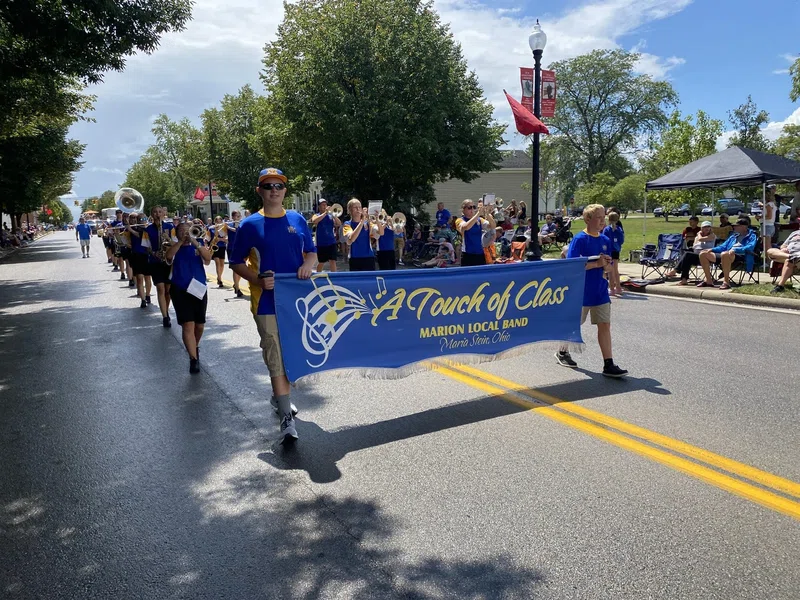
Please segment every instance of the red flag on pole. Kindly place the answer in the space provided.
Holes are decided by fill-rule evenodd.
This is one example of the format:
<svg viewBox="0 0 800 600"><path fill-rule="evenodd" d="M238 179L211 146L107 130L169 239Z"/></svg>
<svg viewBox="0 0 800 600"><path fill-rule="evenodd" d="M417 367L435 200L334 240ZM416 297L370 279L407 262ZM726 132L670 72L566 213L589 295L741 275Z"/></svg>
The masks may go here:
<svg viewBox="0 0 800 600"><path fill-rule="evenodd" d="M517 130L523 135L529 135L537 133L549 134L549 131L545 125L526 108L504 90L506 96L513 112Z"/></svg>
<svg viewBox="0 0 800 600"><path fill-rule="evenodd" d="M206 197L203 191L199 186L194 194L194 198L198 200L202 200Z"/></svg>

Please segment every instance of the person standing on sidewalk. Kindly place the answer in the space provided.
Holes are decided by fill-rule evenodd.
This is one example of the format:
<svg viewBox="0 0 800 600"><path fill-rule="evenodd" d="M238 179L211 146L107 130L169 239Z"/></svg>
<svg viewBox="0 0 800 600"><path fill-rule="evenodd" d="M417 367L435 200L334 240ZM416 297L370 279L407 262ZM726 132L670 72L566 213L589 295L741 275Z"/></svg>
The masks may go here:
<svg viewBox="0 0 800 600"><path fill-rule="evenodd" d="M85 221L85 217L80 217L79 224L75 227L76 237L76 241L79 241L82 253L82 258L88 258L89 256L91 233L91 228Z"/></svg>
<svg viewBox="0 0 800 600"><path fill-rule="evenodd" d="M567 252L567 258L589 257L592 259L587 262L581 323L590 315L592 324L598 327L597 337L604 362L602 374L607 377L618 378L624 377L628 372L615 364L612 357L611 322L611 305L607 281L604 276L604 272L611 261L612 241L601 233L605 225L605 208L597 203L586 207L582 213L587 228L574 237ZM555 355L559 365L575 369L578 365L571 357L567 347L562 347Z"/></svg>
<svg viewBox="0 0 800 600"><path fill-rule="evenodd" d="M295 273L299 279L309 279L317 264L317 253L309 227L304 217L296 211L286 211L282 205L286 191L287 177L277 168L267 168L260 172L256 191L263 203L263 208L243 221L237 233L235 246L230 258L231 268L251 284L251 308L261 340L262 355L269 371L273 393L271 403L281 420L280 428L281 444L290 444L298 439L294 418L297 410L290 400L290 383L285 373L275 314L275 273Z"/></svg>

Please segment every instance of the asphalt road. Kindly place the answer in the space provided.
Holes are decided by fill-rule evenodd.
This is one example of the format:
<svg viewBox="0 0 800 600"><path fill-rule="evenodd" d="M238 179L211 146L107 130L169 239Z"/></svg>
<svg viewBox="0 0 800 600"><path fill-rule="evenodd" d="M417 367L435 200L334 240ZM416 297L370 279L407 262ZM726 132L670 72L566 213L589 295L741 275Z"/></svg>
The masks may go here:
<svg viewBox="0 0 800 600"><path fill-rule="evenodd" d="M9 598L598 598L797 599L800 595L800 431L795 314L632 295L613 304L615 359L632 373L626 381L600 378L602 363L591 326L583 328L588 344L577 371L559 368L546 347L471 370L433 370L391 382L348 378L295 391L300 441L292 452L275 445L277 420L268 408L269 386L247 300L235 299L230 290L210 289L208 332L202 343L202 374L190 377L177 326L164 331L156 306L141 311L131 291L112 275L98 243L90 259L82 259L73 234L57 232L0 264L0 590Z"/></svg>

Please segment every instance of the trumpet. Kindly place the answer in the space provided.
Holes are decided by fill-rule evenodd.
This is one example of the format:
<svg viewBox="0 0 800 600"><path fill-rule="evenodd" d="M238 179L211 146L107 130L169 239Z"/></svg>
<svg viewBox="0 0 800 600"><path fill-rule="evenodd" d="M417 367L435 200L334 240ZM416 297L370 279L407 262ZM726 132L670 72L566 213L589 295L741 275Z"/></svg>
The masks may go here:
<svg viewBox="0 0 800 600"><path fill-rule="evenodd" d="M340 218L344 212L343 208L340 204L336 203L329 207L327 211L330 216L334 218Z"/></svg>
<svg viewBox="0 0 800 600"><path fill-rule="evenodd" d="M504 202L502 198L497 198L495 202L495 207L498 209L502 209L504 205Z"/></svg>
<svg viewBox="0 0 800 600"><path fill-rule="evenodd" d="M144 198L138 191L132 188L122 187L116 193L114 199L116 205L123 213L141 213L144 209Z"/></svg>
<svg viewBox="0 0 800 600"><path fill-rule="evenodd" d="M190 237L198 241L203 240L207 234L207 230L205 226L200 224L195 224L190 228L189 233Z"/></svg>
<svg viewBox="0 0 800 600"><path fill-rule="evenodd" d="M378 224L383 225L385 225L389 219L388 215L384 209L381 209L380 213L378 214L376 219Z"/></svg>

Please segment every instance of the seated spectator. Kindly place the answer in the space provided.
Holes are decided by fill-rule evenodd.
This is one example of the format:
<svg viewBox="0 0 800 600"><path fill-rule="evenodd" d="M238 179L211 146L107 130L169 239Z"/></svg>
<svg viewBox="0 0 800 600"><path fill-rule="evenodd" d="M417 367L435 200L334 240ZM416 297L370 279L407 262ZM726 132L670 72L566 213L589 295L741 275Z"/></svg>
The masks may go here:
<svg viewBox="0 0 800 600"><path fill-rule="evenodd" d="M548 213L545 217L545 223L540 230L538 235L540 244L553 243L555 239L555 235L559 226L554 220L553 215Z"/></svg>
<svg viewBox="0 0 800 600"><path fill-rule="evenodd" d="M694 239L700 231L702 229L698 226L699 220L697 216L691 216L689 219L689 225L683 230L682 235L683 239L685 242L685 247L688 248L693 247Z"/></svg>
<svg viewBox="0 0 800 600"><path fill-rule="evenodd" d="M730 272L732 264L737 256L744 256L749 252L753 251L757 242L757 234L750 230L750 219L739 217L734 227L735 236L731 236L722 243L709 250L702 250L699 255L699 260L704 272L705 280L698 283L697 287L715 287L710 270L710 264L719 262L722 268L724 280L719 289L724 290L730 289Z"/></svg>
<svg viewBox="0 0 800 600"><path fill-rule="evenodd" d="M439 248L436 256L430 260L423 263L419 263L415 260L415 266L426 267L444 267L455 263L455 253L453 245L446 238L439 238Z"/></svg>
<svg viewBox="0 0 800 600"><path fill-rule="evenodd" d="M767 256L772 260L779 263L783 262L783 267L779 281L771 291L772 294L784 292L786 284L792 276L797 265L800 260L800 230L796 230L791 233L780 248L771 248L767 250Z"/></svg>
<svg viewBox="0 0 800 600"><path fill-rule="evenodd" d="M712 225L710 221L704 221L700 228L700 232L695 236L691 251L685 252L678 263L675 271L672 271L673 275L676 271L680 272L680 282L676 285L685 286L688 284L689 274L692 267L700 265L699 258L699 254L704 250L711 250L715 245L716 237L712 230Z"/></svg>
<svg viewBox="0 0 800 600"><path fill-rule="evenodd" d="M717 229L728 228L728 235L730 235L730 232L733 231L733 225L730 223L728 213L723 213L719 215L720 221L720 225Z"/></svg>

